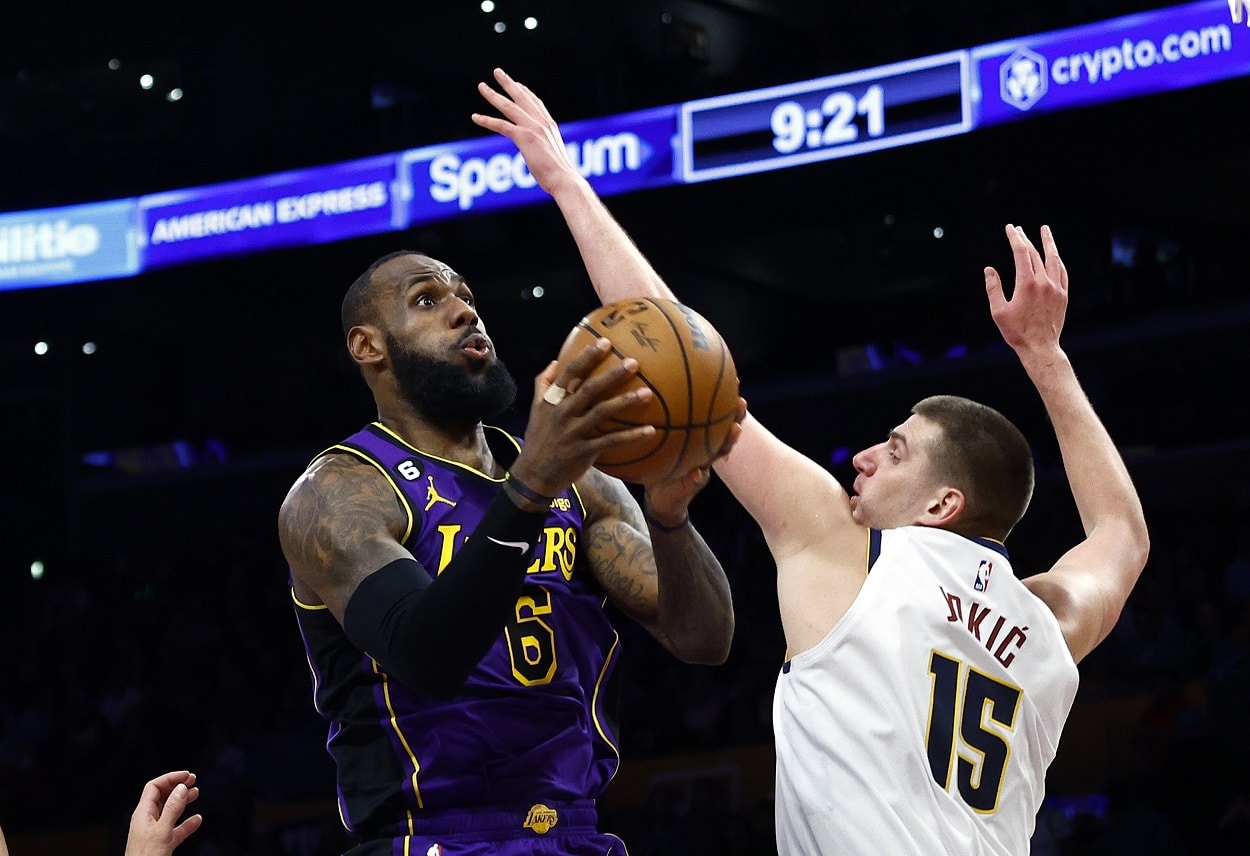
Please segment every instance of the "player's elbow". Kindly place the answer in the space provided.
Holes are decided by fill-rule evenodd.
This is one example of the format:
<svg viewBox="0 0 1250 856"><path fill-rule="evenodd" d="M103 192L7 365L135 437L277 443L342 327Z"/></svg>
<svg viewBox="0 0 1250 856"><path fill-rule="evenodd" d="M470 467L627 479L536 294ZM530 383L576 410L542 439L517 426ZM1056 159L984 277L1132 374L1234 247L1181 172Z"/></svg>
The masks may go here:
<svg viewBox="0 0 1250 856"><path fill-rule="evenodd" d="M716 666L723 665L728 659L731 650L734 628L732 615L720 627L689 635L682 640L670 640L668 648L677 658L688 664Z"/></svg>
<svg viewBox="0 0 1250 856"><path fill-rule="evenodd" d="M1125 539L1129 565L1136 569L1138 576L1144 568L1148 560L1150 551L1150 538L1148 528L1143 517L1137 517L1129 522Z"/></svg>

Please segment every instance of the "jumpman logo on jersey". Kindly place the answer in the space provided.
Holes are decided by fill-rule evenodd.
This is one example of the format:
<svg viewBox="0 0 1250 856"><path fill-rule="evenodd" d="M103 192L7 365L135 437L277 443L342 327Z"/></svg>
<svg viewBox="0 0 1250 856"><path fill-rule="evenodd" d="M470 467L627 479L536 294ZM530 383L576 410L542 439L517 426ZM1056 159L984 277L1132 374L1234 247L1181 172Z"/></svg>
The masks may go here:
<svg viewBox="0 0 1250 856"><path fill-rule="evenodd" d="M427 493L427 502L424 508L425 511L430 510L434 504L440 502L445 503L454 508L457 503L442 496L438 493L434 485L433 476L428 474L427 479L428 484Z"/></svg>

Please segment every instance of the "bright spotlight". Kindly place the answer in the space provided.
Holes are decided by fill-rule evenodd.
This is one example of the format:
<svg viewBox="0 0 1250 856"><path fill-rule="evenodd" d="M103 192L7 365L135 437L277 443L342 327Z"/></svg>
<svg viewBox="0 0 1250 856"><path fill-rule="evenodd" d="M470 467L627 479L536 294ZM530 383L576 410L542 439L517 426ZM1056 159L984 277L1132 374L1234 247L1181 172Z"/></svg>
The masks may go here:
<svg viewBox="0 0 1250 856"><path fill-rule="evenodd" d="M43 341L40 341L35 344L34 349L35 354L40 356L48 354L49 346L47 342Z"/></svg>
<svg viewBox="0 0 1250 856"><path fill-rule="evenodd" d="M151 90L154 84L154 77L150 74L142 74L139 80L140 86L145 90Z"/></svg>
<svg viewBox="0 0 1250 856"><path fill-rule="evenodd" d="M534 30L538 25L538 20L534 17L531 16L524 19L524 25L527 30Z"/></svg>

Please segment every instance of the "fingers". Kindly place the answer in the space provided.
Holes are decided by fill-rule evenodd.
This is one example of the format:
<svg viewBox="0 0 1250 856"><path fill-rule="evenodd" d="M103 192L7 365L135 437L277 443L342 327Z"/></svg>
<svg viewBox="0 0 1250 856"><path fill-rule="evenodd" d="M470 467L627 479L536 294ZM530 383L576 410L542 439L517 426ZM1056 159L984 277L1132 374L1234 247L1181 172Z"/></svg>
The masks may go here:
<svg viewBox="0 0 1250 856"><path fill-rule="evenodd" d="M569 393L575 393L583 381L607 355L612 349L611 341L605 337L599 337L579 353L557 374L551 383L563 388Z"/></svg>
<svg viewBox="0 0 1250 856"><path fill-rule="evenodd" d="M499 91L485 82L478 82L478 92L512 124L518 124L528 116L537 114L540 118L546 116L546 108L542 101L526 86L513 79L501 69L497 68L493 70L495 79L504 92ZM476 124L496 130L486 120L499 124L504 124L502 120L480 114L473 114L473 120Z"/></svg>
<svg viewBox="0 0 1250 856"><path fill-rule="evenodd" d="M1059 254L1052 230L1049 226L1045 225L1041 227L1041 235L1043 247L1045 254L1045 268L1049 277L1066 292L1068 285L1068 277L1066 268Z"/></svg>
<svg viewBox="0 0 1250 856"><path fill-rule="evenodd" d="M1021 227L1008 224L1006 228L1009 241L1011 243L1016 271L1016 287L1019 288L1042 267L1040 257Z"/></svg>
<svg viewBox="0 0 1250 856"><path fill-rule="evenodd" d="M1042 249L1040 253L1020 227L1008 224L1006 228L1008 238L1012 246L1016 269L1016 287L1021 288L1044 277L1066 292L1068 285L1068 273L1057 248L1052 229L1044 224L1040 230ZM987 293L990 289L990 280L987 272ZM997 284L1001 289L1001 280Z"/></svg>
<svg viewBox="0 0 1250 856"><path fill-rule="evenodd" d="M155 821L163 817L168 807L178 793L180 786L184 795L179 798L180 804L176 810L180 814L184 807L198 797L198 788L193 787L196 780L195 774L188 771L170 771L149 781L144 786L132 817L145 818Z"/></svg>
<svg viewBox="0 0 1250 856"><path fill-rule="evenodd" d="M1002 289L1002 281L996 269L988 265L984 270L985 283L986 291L990 306L992 312L1006 304L1007 300Z"/></svg>
<svg viewBox="0 0 1250 856"><path fill-rule="evenodd" d="M174 787L166 801L162 814L163 818L169 818L171 824L179 817L188 805L198 799L199 793L198 787L189 787L181 782Z"/></svg>
<svg viewBox="0 0 1250 856"><path fill-rule="evenodd" d="M175 849L179 846L197 830L201 827L203 819L202 815L196 814L186 819L171 831L172 842Z"/></svg>
<svg viewBox="0 0 1250 856"><path fill-rule="evenodd" d="M478 91L490 104L510 119L522 113L513 99L493 88L485 82L479 82Z"/></svg>
<svg viewBox="0 0 1250 856"><path fill-rule="evenodd" d="M737 421L730 429L722 445L715 455L712 461L717 461L728 457L742 433L743 429L740 421Z"/></svg>
<svg viewBox="0 0 1250 856"><path fill-rule="evenodd" d="M496 68L493 73L496 80L513 101L524 106L528 109L546 112L545 106L540 98L527 86L514 79L500 68Z"/></svg>

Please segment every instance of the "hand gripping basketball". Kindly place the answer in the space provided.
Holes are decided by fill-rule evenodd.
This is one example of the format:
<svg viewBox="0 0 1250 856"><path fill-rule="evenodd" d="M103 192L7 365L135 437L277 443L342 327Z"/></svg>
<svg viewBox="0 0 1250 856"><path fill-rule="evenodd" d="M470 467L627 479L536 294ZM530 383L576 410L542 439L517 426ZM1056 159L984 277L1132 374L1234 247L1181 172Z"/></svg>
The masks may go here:
<svg viewBox="0 0 1250 856"><path fill-rule="evenodd" d="M557 364L563 370L587 344L605 336L611 341L612 351L588 376L588 381L630 357L638 361L638 371L626 389L648 387L655 395L617 412L599 424L599 431L609 432L628 427L652 425L656 433L605 450L594 465L602 471L630 482L652 484L710 464L723 445L738 417L739 387L735 364L726 344L711 323L685 305L663 298L640 298L613 303L590 312L572 329L559 353Z"/></svg>

